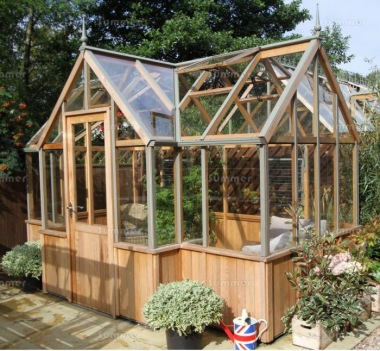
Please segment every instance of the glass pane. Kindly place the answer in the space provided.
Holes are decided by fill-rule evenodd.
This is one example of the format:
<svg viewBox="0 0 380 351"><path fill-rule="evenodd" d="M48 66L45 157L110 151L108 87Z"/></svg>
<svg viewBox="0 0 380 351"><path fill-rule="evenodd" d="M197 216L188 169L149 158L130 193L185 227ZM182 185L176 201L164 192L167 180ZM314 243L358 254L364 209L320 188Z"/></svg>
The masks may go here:
<svg viewBox="0 0 380 351"><path fill-rule="evenodd" d="M330 231L334 230L334 224L335 220L334 215L334 159L335 145L323 145L323 143L320 147L320 169L321 175L320 179L321 213L321 234L323 234L326 230Z"/></svg>
<svg viewBox="0 0 380 351"><path fill-rule="evenodd" d="M66 208L64 200L64 183L63 160L63 150L55 150L53 151L44 151L45 160L46 190L45 188L46 193L47 219L46 228L57 230L65 230L65 222Z"/></svg>
<svg viewBox="0 0 380 351"><path fill-rule="evenodd" d="M182 112L180 117L181 121L181 132L182 136L197 136L202 135L211 120L211 116L205 113L206 112L201 113L195 104L191 104Z"/></svg>
<svg viewBox="0 0 380 351"><path fill-rule="evenodd" d="M133 244L146 246L148 244L147 227L147 207L146 184L146 163L145 148L119 148L117 153L118 161L118 185L119 192L118 194L120 207L119 210L119 241Z"/></svg>
<svg viewBox="0 0 380 351"><path fill-rule="evenodd" d="M312 136L313 134L313 114L307 106L299 99L297 99L297 127L298 135L301 136ZM297 97L301 95L297 92Z"/></svg>
<svg viewBox="0 0 380 351"><path fill-rule="evenodd" d="M60 113L59 116L57 116L53 126L46 140L46 143L62 143L62 131L63 133L62 126L62 117Z"/></svg>
<svg viewBox="0 0 380 351"><path fill-rule="evenodd" d="M35 153L29 153L26 155L27 159L27 170L28 178L27 176L28 184L27 188L29 199L29 207L28 205L29 213L29 219L41 220L41 201L40 182L39 159L39 155L36 151Z"/></svg>
<svg viewBox="0 0 380 351"><path fill-rule="evenodd" d="M292 121L291 116L287 113L289 112L285 112L280 121L277 127L277 129L275 133L274 132L274 137L289 136L293 136L292 129Z"/></svg>
<svg viewBox="0 0 380 351"><path fill-rule="evenodd" d="M86 129L85 124L76 124L73 126L75 138L75 173L76 199L77 209L73 208L77 213L77 220L89 223L88 222L88 191L86 181L86 160L87 156L86 137Z"/></svg>
<svg viewBox="0 0 380 351"><path fill-rule="evenodd" d="M110 77L117 88L118 94L122 97L133 112L134 117L138 119L139 123L142 123L151 134L155 136L160 136L173 138L174 134L174 129L173 108L169 105L173 103L174 69L160 65L147 64L136 61L96 54L96 56L103 68Z"/></svg>
<svg viewBox="0 0 380 351"><path fill-rule="evenodd" d="M116 119L115 123L117 127L117 139L120 140L133 140L140 139L139 135L138 135L133 127L129 122L127 117L123 114L123 113L119 108L116 114Z"/></svg>
<svg viewBox="0 0 380 351"><path fill-rule="evenodd" d="M173 168L174 162L174 149L170 147L164 147L160 148L155 148L156 154L156 231L157 246L160 246L176 242L175 231L175 218L174 195L174 172Z"/></svg>
<svg viewBox="0 0 380 351"><path fill-rule="evenodd" d="M223 219L224 205L224 199L228 199L223 195L224 184L226 184L226 176L224 176L225 169L223 159L224 151L224 147L220 146L210 147L208 170L209 204L209 226L210 230L209 235L209 246L216 246L217 238L216 232L220 229L221 224L219 219Z"/></svg>
<svg viewBox="0 0 380 351"><path fill-rule="evenodd" d="M201 167L201 148L184 148L182 156L183 168L183 178L182 182L183 190L183 205L182 203L183 210L184 232L184 241L202 245L202 190Z"/></svg>
<svg viewBox="0 0 380 351"><path fill-rule="evenodd" d="M292 145L283 145L279 146L275 145L270 145L269 150L269 179L270 215L273 215L281 217L292 218L289 214L289 209L292 204L292 164L291 160L292 154L291 155Z"/></svg>
<svg viewBox="0 0 380 351"><path fill-rule="evenodd" d="M351 227L353 223L353 145L349 144L339 144L339 174L340 194L339 213L340 217L340 221L339 228L344 228Z"/></svg>
<svg viewBox="0 0 380 351"><path fill-rule="evenodd" d="M259 162L259 156L256 147L241 147L227 148L227 187L228 213L259 215L260 203L259 191L260 187Z"/></svg>
<svg viewBox="0 0 380 351"><path fill-rule="evenodd" d="M67 98L67 102L66 111L70 111L83 110L84 108L84 77L83 73L78 76L78 77L71 91L68 95Z"/></svg>
<svg viewBox="0 0 380 351"><path fill-rule="evenodd" d="M93 107L104 106L109 106L111 98L109 94L91 68L90 71L90 101L89 106Z"/></svg>
<svg viewBox="0 0 380 351"><path fill-rule="evenodd" d="M107 225L107 221L106 186L106 165L104 145L104 122L95 122L90 125L92 133L92 156L91 163L93 180L92 178L93 197L94 223L99 224Z"/></svg>

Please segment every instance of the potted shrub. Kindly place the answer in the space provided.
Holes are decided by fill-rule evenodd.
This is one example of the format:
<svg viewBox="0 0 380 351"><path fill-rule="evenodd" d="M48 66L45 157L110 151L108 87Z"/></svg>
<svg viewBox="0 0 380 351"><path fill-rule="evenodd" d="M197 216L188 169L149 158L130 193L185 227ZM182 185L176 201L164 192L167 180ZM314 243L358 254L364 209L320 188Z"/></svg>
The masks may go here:
<svg viewBox="0 0 380 351"><path fill-rule="evenodd" d="M27 242L22 245L17 245L3 256L1 263L2 270L10 276L22 277L24 278L23 289L26 291L34 291L40 289L42 284L41 278L42 272L41 247L41 241L30 241L32 242Z"/></svg>
<svg viewBox="0 0 380 351"><path fill-rule="evenodd" d="M201 337L205 327L214 323L219 323L223 314L224 304L224 300L216 294L212 288L206 286L202 283L190 280L185 280L160 285L157 290L146 303L143 308L143 314L150 326L154 329L166 329L166 336L168 349L200 349L201 343Z"/></svg>
<svg viewBox="0 0 380 351"><path fill-rule="evenodd" d="M310 239L306 240L300 245L293 249L294 255L292 259L295 264L295 272L287 274L287 278L297 292L299 297L296 304L292 306L282 318L287 331L292 329L294 344L305 348L322 349L329 345L334 339L336 334L352 326L363 320L361 315L364 311L360 301L366 291L366 275L362 265L359 261L363 250L353 247L351 242L346 241L338 245L334 236L329 233L319 237L310 229L308 232Z"/></svg>

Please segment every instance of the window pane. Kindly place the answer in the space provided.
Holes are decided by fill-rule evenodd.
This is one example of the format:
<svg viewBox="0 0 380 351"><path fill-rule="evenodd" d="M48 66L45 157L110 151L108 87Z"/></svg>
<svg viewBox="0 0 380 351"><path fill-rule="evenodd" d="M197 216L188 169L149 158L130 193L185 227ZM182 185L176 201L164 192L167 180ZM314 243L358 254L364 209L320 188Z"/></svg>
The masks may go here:
<svg viewBox="0 0 380 351"><path fill-rule="evenodd" d="M202 244L202 190L201 167L201 148L183 148L183 185L183 202L182 206L183 210L184 232L184 240L196 244Z"/></svg>
<svg viewBox="0 0 380 351"><path fill-rule="evenodd" d="M65 229L65 223L66 207L64 201L64 184L63 161L63 150L55 150L53 151L44 151L45 160L46 190L45 188L46 193L47 219L46 228L50 229L63 230Z"/></svg>
<svg viewBox="0 0 380 351"><path fill-rule="evenodd" d="M92 173L92 187L93 201L90 202L93 207L94 213L94 224L100 224L107 225L107 220L106 211L107 207L106 200L106 174L105 161L104 138L104 122L95 122L90 125L92 138L92 145L91 149L92 153L91 161Z"/></svg>
<svg viewBox="0 0 380 351"><path fill-rule="evenodd" d="M75 142L75 173L76 199L77 209L73 210L77 212L77 220L88 223L88 194L86 180L86 159L87 155L86 138L86 129L85 124L76 124L72 127L74 128Z"/></svg>
<svg viewBox="0 0 380 351"><path fill-rule="evenodd" d="M41 203L40 182L39 159L39 155L36 151L35 153L27 153L28 180L28 184L29 208L28 206L29 212L29 219L41 220Z"/></svg>
<svg viewBox="0 0 380 351"><path fill-rule="evenodd" d="M176 242L175 227L175 217L174 194L174 174L173 170L174 160L174 149L170 147L155 148L156 154L156 232L157 246L160 246Z"/></svg>
<svg viewBox="0 0 380 351"><path fill-rule="evenodd" d="M119 241L133 244L146 246L148 242L147 229L147 207L146 184L146 172L145 147L134 148L119 148L117 153L118 159L118 176L119 202L120 206L119 211Z"/></svg>

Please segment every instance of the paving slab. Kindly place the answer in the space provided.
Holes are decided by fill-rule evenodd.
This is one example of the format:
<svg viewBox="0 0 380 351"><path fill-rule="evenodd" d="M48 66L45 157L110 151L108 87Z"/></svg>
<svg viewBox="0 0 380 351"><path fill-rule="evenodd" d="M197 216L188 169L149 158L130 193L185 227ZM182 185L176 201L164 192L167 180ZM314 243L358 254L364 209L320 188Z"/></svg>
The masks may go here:
<svg viewBox="0 0 380 351"><path fill-rule="evenodd" d="M0 349L15 349L32 350L36 349L75 350L79 349L104 350L132 349L137 350L157 350L166 349L165 331L154 331L146 326L122 319L115 319L100 313L72 304L61 298L40 292L32 294L27 294L14 287L0 286ZM332 350L347 350L352 349L374 330L380 326L380 314L374 314L371 319L340 338L326 348ZM234 345L221 330L207 328L203 336L202 348L206 350L234 350ZM292 334L287 334L280 337L270 344L259 343L258 349L267 350L302 350L302 348L292 344Z"/></svg>

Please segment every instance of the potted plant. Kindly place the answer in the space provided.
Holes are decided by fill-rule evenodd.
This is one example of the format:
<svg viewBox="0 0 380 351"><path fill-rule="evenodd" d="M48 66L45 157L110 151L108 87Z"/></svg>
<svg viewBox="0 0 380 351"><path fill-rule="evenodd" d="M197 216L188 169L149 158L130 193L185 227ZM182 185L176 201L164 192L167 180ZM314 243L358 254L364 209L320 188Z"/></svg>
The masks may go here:
<svg viewBox="0 0 380 351"><path fill-rule="evenodd" d="M292 329L294 344L302 347L322 349L329 345L334 339L336 334L352 326L363 320L361 315L364 311L360 301L366 291L366 274L360 261L361 249L352 247L352 243L347 241L337 244L336 239L332 234L326 233L322 236L316 235L312 229L308 231L310 239L306 240L300 245L293 249L294 255L292 259L295 264L295 272L287 274L287 278L299 296L296 304L292 306L282 318L287 331Z"/></svg>
<svg viewBox="0 0 380 351"><path fill-rule="evenodd" d="M41 277L42 273L41 246L41 241L30 241L32 242L27 242L22 245L18 245L13 248L4 255L1 262L1 266L3 271L10 276L24 277L23 290L26 291L33 291L41 289L42 285Z"/></svg>
<svg viewBox="0 0 380 351"><path fill-rule="evenodd" d="M143 308L143 314L150 326L154 329L166 329L167 345L168 349L200 349L201 343L201 337L205 327L214 323L219 323L223 314L224 304L224 300L216 294L212 288L206 286L202 283L190 280L185 280L160 285L157 290L146 303Z"/></svg>

